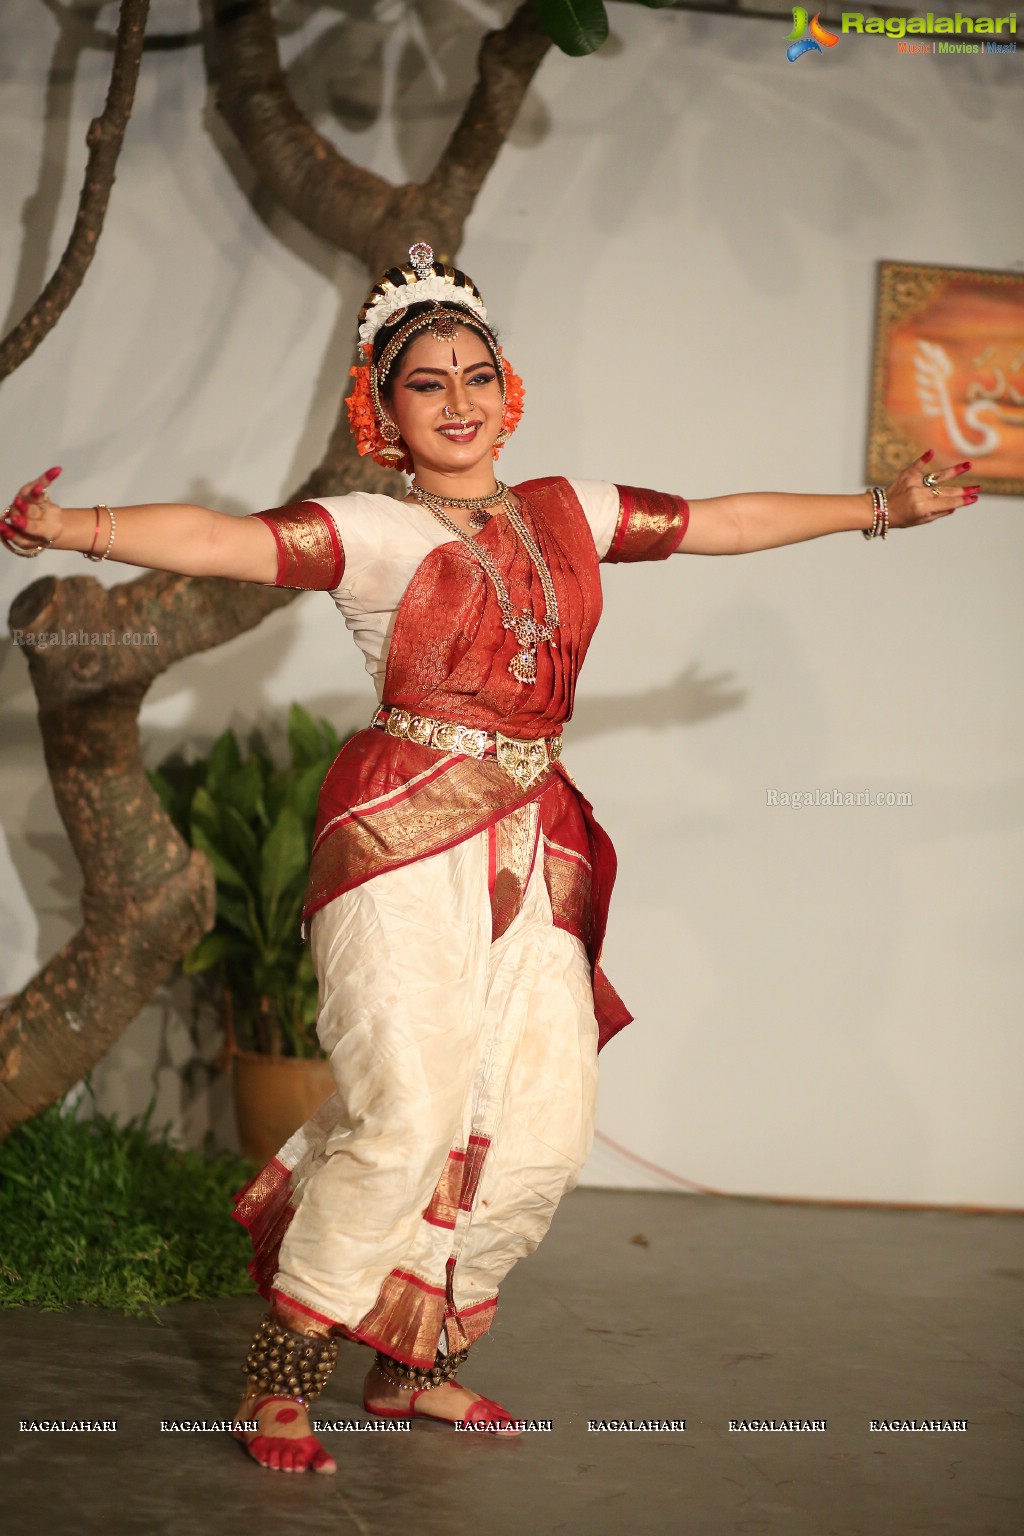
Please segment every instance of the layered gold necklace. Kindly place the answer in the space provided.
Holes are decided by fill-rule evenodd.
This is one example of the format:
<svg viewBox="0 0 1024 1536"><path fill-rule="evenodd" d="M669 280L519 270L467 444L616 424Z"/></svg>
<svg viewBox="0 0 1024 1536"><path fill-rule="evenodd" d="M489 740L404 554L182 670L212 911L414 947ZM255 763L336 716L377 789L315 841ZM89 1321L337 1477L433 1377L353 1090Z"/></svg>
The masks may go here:
<svg viewBox="0 0 1024 1536"><path fill-rule="evenodd" d="M505 629L512 631L520 648L508 665L509 673L523 684L535 683L537 678L537 646L550 640L559 623L558 605L550 570L504 483L498 482L495 491L483 497L461 498L429 492L413 481L412 493L440 522L473 551L494 586ZM519 615L512 607L506 585L492 556L475 538L451 519L443 509L447 506L470 509L486 523L490 519L485 509L501 502L510 524L537 570L545 597L546 613L539 622L525 607Z"/></svg>

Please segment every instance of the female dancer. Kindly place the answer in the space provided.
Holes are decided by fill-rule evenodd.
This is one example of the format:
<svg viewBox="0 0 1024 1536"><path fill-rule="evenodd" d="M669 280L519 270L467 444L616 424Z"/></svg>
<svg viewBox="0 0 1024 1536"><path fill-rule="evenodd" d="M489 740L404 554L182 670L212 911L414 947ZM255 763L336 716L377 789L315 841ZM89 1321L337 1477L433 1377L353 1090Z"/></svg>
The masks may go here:
<svg viewBox="0 0 1024 1536"><path fill-rule="evenodd" d="M318 1034L338 1087L323 1106L235 1197L235 1215L253 1237L252 1273L270 1306L250 1346L239 1419L256 1419L257 1432L237 1431L256 1461L275 1470L335 1472L336 1464L311 1431L307 1410L334 1366L341 1336L376 1349L363 1397L369 1413L517 1429L504 1408L461 1385L455 1374L494 1318L499 1284L516 1260L535 1249L590 1150L599 1047L631 1018L599 965L616 859L610 841L559 759L579 669L601 612L600 563L694 554L738 554L860 528L868 539L933 520L977 499L977 488L951 485L968 463L926 474L929 451L885 487L853 495L736 494L699 501L611 484L553 478L504 487L491 464L521 415L522 385L503 357L474 284L419 244L373 288L360 315L361 358L348 410L361 452L415 476L404 498L356 492L239 518L195 506L60 508L47 494L57 469L22 487L0 526L6 548L30 557L50 546L155 569L330 591L364 655L379 701L370 724L343 746L321 790L304 917L319 983Z"/></svg>

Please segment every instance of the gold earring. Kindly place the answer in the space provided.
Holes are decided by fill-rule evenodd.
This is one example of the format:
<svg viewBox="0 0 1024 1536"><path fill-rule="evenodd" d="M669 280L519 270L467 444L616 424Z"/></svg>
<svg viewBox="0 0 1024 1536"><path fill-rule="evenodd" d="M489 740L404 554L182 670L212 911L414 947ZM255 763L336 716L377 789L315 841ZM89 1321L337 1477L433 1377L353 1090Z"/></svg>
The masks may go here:
<svg viewBox="0 0 1024 1536"><path fill-rule="evenodd" d="M405 450L398 446L400 435L399 428L384 415L380 421L380 428L381 434L385 441L385 446L380 449L380 457L394 461L401 461L405 456Z"/></svg>

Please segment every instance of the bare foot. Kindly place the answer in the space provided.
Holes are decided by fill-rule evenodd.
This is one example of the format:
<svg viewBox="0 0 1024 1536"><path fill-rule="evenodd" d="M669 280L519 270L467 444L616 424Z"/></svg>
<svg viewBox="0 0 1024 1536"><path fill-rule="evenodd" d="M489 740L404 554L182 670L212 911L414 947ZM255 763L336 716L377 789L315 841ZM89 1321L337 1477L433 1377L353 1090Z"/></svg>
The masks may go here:
<svg viewBox="0 0 1024 1536"><path fill-rule="evenodd" d="M490 1400L463 1386L454 1379L426 1391L412 1392L395 1386L375 1364L368 1373L364 1385L364 1406L371 1412L408 1414L413 1408L415 1416L432 1418L451 1423L469 1422L467 1418L474 1404L484 1404L488 1411L487 1417L496 1420L506 1413Z"/></svg>
<svg viewBox="0 0 1024 1536"><path fill-rule="evenodd" d="M259 1426L257 1432L237 1430L231 1432L246 1445L251 1456L262 1465L279 1471L298 1472L309 1470L333 1475L338 1465L312 1433L306 1409L301 1403L250 1390L243 1398L236 1417L240 1420L255 1420Z"/></svg>

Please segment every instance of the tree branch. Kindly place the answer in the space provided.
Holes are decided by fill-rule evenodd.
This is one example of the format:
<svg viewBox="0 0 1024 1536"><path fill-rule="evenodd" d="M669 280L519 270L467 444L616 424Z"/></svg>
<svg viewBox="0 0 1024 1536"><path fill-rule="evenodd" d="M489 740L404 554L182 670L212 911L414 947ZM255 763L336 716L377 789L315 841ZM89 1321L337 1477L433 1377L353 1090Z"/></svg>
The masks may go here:
<svg viewBox="0 0 1024 1536"><path fill-rule="evenodd" d="M788 6L779 5L779 9L761 8L744 0L673 0L673 4L664 8L678 12L688 12L729 17L737 19L764 20L787 25L792 25L792 13ZM874 3L868 2L861 7L864 14L883 18L898 18L906 16L906 9L898 6ZM822 24L835 30L841 30L841 13L834 16L822 13L819 17ZM644 0L621 0L621 3L641 5Z"/></svg>
<svg viewBox="0 0 1024 1536"><path fill-rule="evenodd" d="M399 186L352 163L315 129L295 102L281 64L269 0L210 0L220 108L253 167L289 212L315 234L362 260L374 276L396 260L395 253L424 238L440 252L455 253L462 241L464 225L481 186L509 132L530 83L551 44L530 0L520 5L506 26L484 35L479 51L476 84L461 118L428 180Z"/></svg>
<svg viewBox="0 0 1024 1536"><path fill-rule="evenodd" d="M457 233L443 249L454 250L461 243L462 231L482 185L506 139L528 89L552 42L543 28L532 0L525 0L504 27L486 34L479 49L476 84L462 115L429 178L418 190L421 208L441 209L445 224Z"/></svg>
<svg viewBox="0 0 1024 1536"><path fill-rule="evenodd" d="M132 109L143 47L149 0L122 0L110 83L103 113L91 122L86 138L89 152L79 204L69 241L54 273L27 314L0 344L0 380L6 377L31 355L56 323L78 289L93 258L104 221L122 142Z"/></svg>
<svg viewBox="0 0 1024 1536"><path fill-rule="evenodd" d="M261 179L287 210L315 234L371 264L377 248L376 232L387 220L397 198L396 188L386 179L355 165L317 131L295 103L281 66L277 36L269 0L210 0L213 53L217 74L217 105Z"/></svg>

